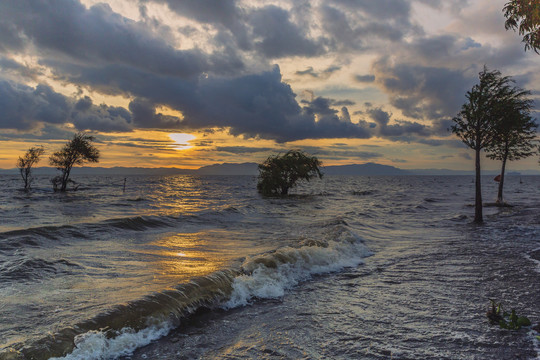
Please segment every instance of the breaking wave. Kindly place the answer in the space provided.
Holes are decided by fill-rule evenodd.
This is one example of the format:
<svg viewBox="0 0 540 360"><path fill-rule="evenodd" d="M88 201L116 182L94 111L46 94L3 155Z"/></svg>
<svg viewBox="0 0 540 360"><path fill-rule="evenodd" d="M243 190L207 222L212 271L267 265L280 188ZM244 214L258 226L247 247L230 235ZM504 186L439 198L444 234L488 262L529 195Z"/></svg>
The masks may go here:
<svg viewBox="0 0 540 360"><path fill-rule="evenodd" d="M112 359L131 354L137 348L143 346L167 334L172 329L179 326L197 311L202 309L231 308L248 305L258 299L279 298L300 282L308 280L315 275L338 271L348 267L359 265L365 257L371 255L361 238L354 234L342 220L325 225L323 240L305 239L296 244L246 258L240 267L220 270L206 276L196 278L175 288L151 294L139 300L117 306L102 314L50 335L30 345L22 346L15 345L7 352L0 355L0 359L16 359L20 358L77 360L82 359Z"/></svg>

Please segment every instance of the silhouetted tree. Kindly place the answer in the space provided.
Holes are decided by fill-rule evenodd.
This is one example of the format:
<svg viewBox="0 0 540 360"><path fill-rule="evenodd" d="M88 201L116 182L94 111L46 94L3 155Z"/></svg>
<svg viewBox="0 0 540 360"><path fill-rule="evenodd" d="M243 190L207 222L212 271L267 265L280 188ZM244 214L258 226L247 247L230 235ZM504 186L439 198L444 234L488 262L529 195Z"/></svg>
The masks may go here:
<svg viewBox="0 0 540 360"><path fill-rule="evenodd" d="M522 40L525 44L525 50L533 49L538 54L540 54L540 1L536 0L512 0L505 4L503 11L506 18L505 27L508 31L511 27L514 31L518 30L518 33L523 36Z"/></svg>
<svg viewBox="0 0 540 360"><path fill-rule="evenodd" d="M24 189L26 190L30 189L33 178L31 174L32 170L32 167L40 161L40 157L43 155L44 151L43 146L33 147L28 150L23 157L19 157L16 165L19 171L24 182Z"/></svg>
<svg viewBox="0 0 540 360"><path fill-rule="evenodd" d="M453 120L455 124L451 128L452 132L456 134L467 146L475 151L475 213L474 222L479 223L483 223L481 184L481 175L480 152L487 146L491 145L494 140L495 134L495 127L497 123L502 116L504 108L502 105L510 92L512 88L510 84L512 80L507 77L503 77L498 70L489 71L485 65L483 71L479 73L479 82L466 94L467 102L462 105L462 109Z"/></svg>
<svg viewBox="0 0 540 360"><path fill-rule="evenodd" d="M497 203L503 204L503 190L505 175L506 162L521 159L533 155L536 151L535 139L537 126L533 118L530 116L533 100L529 98L530 91L526 91L518 87L511 87L508 94L500 105L500 108L503 114L494 127L495 133L492 143L486 146L485 150L488 158L499 160L502 162L497 199Z"/></svg>
<svg viewBox="0 0 540 360"><path fill-rule="evenodd" d="M51 180L55 190L66 191L68 182L72 182L69 178L71 170L74 165L81 165L86 162L92 162L97 163L99 160L99 150L92 145L95 138L82 132L79 132L60 150L54 153L50 157L50 164L62 172L61 175L57 176Z"/></svg>
<svg viewBox="0 0 540 360"><path fill-rule="evenodd" d="M287 195L290 188L294 187L299 180L309 180L315 176L322 178L323 175L320 170L323 163L314 156L310 156L299 150L291 150L283 155L277 155L268 157L265 162L259 165L259 175L257 187L258 191L266 196Z"/></svg>

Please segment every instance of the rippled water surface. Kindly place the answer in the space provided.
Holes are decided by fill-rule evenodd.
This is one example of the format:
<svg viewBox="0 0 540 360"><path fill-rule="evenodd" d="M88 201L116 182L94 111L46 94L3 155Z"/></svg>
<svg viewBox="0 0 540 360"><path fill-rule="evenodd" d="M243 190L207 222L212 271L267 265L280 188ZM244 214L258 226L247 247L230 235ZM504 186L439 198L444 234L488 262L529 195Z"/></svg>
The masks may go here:
<svg viewBox="0 0 540 360"><path fill-rule="evenodd" d="M13 176L0 177L0 304L0 359L65 357L75 359L220 358L437 359L538 359L540 346L532 330L506 331L489 325L485 313L492 298L530 318L536 325L540 320L540 177L508 177L505 190L506 200L515 207L502 208L485 206L485 226L472 225L474 186L471 177L327 177L296 189L294 196L267 200L257 195L255 177L129 176L123 192L123 177L86 177L78 191L66 194L52 193L45 178L38 179L32 192L19 191L20 180ZM496 196L495 184L488 177L484 181L484 200L488 202Z"/></svg>

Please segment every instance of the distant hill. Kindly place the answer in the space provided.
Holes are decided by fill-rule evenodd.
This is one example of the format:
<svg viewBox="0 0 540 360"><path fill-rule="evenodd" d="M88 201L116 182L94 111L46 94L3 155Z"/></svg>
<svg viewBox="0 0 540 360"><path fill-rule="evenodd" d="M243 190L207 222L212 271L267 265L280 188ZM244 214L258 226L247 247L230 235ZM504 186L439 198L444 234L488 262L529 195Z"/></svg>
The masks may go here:
<svg viewBox="0 0 540 360"><path fill-rule="evenodd" d="M204 166L198 169L166 168L119 167L106 168L100 167L74 167L72 171L72 175L120 175L124 176L143 175L155 175L157 176L182 174L187 175L245 175L254 176L258 175L258 170L257 163L226 163ZM367 163L363 164L356 164L336 166L327 166L323 168L324 175L340 175L389 176L418 175L433 175L437 176L452 175L475 175L473 170L465 171L442 169L420 169L406 170L391 166L374 163ZM55 175L59 173L55 168L47 167L39 167L34 169L34 175ZM534 175L539 175L540 172L533 170L526 170L518 172L508 172L507 176ZM18 174L18 169L0 169L0 175L5 174ZM499 171L483 171L482 175L496 175Z"/></svg>
<svg viewBox="0 0 540 360"><path fill-rule="evenodd" d="M258 165L255 163L224 163L222 164L215 164L207 166L202 167L194 172L198 175L258 175Z"/></svg>
<svg viewBox="0 0 540 360"><path fill-rule="evenodd" d="M327 166L323 169L325 174L330 175L369 175L373 176L384 175L408 175L412 174L408 171L404 170L391 166L378 164L369 162L371 163L334 166Z"/></svg>

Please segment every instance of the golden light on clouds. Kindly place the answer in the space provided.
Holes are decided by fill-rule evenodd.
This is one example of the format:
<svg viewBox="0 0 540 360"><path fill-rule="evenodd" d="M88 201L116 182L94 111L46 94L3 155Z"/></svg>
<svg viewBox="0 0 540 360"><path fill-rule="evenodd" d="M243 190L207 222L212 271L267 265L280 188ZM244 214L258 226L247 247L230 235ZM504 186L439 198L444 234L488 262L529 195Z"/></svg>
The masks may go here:
<svg viewBox="0 0 540 360"><path fill-rule="evenodd" d="M193 134L181 133L173 133L168 136L176 143L172 145L172 149L179 150L185 150L189 149L193 147L193 145L189 144L189 141L196 139L196 136L192 135Z"/></svg>

